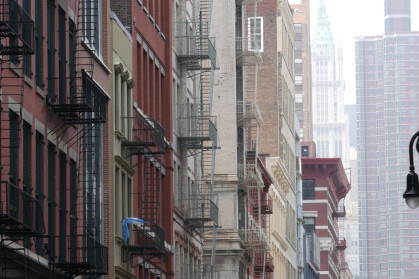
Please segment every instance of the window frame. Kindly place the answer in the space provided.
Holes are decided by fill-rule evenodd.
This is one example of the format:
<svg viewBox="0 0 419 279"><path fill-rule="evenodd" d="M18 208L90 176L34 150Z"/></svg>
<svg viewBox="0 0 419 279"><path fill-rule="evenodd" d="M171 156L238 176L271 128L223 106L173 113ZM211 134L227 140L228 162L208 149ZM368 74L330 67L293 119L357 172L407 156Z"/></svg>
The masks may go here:
<svg viewBox="0 0 419 279"><path fill-rule="evenodd" d="M264 38L263 33L264 35L263 24L263 17L249 17L248 20L248 47L249 51L253 51L262 52L264 51ZM252 34L251 32L252 28L251 27L253 23L253 20L257 21L254 29L258 29L256 27L259 20L260 24L260 34ZM252 47L252 38L257 38L255 37L259 35L260 35L260 49ZM256 40L255 42L255 47L256 45Z"/></svg>

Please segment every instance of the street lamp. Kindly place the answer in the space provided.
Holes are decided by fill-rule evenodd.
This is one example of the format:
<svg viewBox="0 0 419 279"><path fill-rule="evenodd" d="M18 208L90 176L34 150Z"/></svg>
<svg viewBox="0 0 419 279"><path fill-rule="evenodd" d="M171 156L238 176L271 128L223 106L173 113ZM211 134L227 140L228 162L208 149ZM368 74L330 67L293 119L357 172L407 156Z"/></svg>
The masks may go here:
<svg viewBox="0 0 419 279"><path fill-rule="evenodd" d="M403 196L408 206L413 209L417 208L419 205L419 189L418 174L415 173L414 161L413 156L413 145L415 141L419 136L419 131L413 135L413 136L410 141L409 148L410 171L407 177L406 191L403 195ZM419 154L419 141L416 141L416 149Z"/></svg>

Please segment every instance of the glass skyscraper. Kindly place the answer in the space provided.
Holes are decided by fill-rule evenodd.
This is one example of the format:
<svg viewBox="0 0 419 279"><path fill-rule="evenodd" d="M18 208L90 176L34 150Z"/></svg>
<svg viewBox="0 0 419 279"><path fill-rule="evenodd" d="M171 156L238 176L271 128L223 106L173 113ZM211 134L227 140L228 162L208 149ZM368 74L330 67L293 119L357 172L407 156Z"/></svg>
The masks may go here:
<svg viewBox="0 0 419 279"><path fill-rule="evenodd" d="M402 196L406 186L406 176L409 170L408 153L408 146L410 138L419 128L419 32L411 32L410 23L410 0L385 0L385 34L371 37L360 37L356 39L356 61L358 138L357 143L358 154L359 226L360 278L418 278L419 274L419 219L418 212L408 208Z"/></svg>

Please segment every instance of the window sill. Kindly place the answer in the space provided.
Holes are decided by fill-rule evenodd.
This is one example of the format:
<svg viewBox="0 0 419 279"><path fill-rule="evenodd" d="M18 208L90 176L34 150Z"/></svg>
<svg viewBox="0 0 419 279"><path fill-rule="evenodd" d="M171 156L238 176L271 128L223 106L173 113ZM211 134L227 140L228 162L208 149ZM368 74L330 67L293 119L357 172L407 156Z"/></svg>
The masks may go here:
<svg viewBox="0 0 419 279"><path fill-rule="evenodd" d="M46 93L45 95L44 90L37 86L36 87L36 92L41 98L46 99Z"/></svg>

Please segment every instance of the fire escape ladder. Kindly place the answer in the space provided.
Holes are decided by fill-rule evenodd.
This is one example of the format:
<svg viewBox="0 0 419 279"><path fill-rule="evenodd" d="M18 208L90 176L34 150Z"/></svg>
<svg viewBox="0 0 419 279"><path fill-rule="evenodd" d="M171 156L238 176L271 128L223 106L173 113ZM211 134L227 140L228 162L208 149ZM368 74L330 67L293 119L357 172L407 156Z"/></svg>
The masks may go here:
<svg viewBox="0 0 419 279"><path fill-rule="evenodd" d="M164 272L164 257L171 252L165 241L165 231L159 224L159 220L161 201L164 167L162 163L162 157L166 150L165 135L164 128L154 119L141 116L132 117L128 117L128 123L132 128L132 132L128 139L122 140L123 157L128 158L138 155L138 164L136 165L141 172L140 178L142 181L132 193L140 200L139 209L139 218L143 219L146 223L133 225L133 231L136 235L131 242L124 246L125 252L123 261L127 261L131 260L135 257L139 257L139 265L140 271L146 279L155 276L162 276Z"/></svg>
<svg viewBox="0 0 419 279"><path fill-rule="evenodd" d="M10 278L18 271L24 270L22 275L29 276L27 250L33 239L41 236L44 232L41 203L43 197L35 197L30 188L20 187L20 180L19 156L21 148L21 137L23 125L22 115L24 98L25 75L31 76L29 60L30 55L34 54L34 22L26 11L29 7L22 7L16 0L0 0L0 89L1 93L0 100L0 200L0 278Z"/></svg>
<svg viewBox="0 0 419 279"><path fill-rule="evenodd" d="M95 58L99 50L99 36L98 32L99 16L99 1L78 0L77 5L78 13L76 26L70 26L70 32L75 34L72 48L75 52L69 54L73 56L74 64L68 78L70 91L67 96L58 98L57 94L48 96L47 101L47 105L67 124L71 124L102 123L106 122L106 105L108 98L101 88L96 84L93 78ZM58 78L52 78L57 85L54 86L55 91L65 90L65 86L61 85L62 81Z"/></svg>
<svg viewBox="0 0 419 279"><path fill-rule="evenodd" d="M101 185L102 181L101 172L102 153L101 134L101 126L96 123L87 123L82 125L81 129L83 133L77 141L79 146L77 178L77 188L74 194L75 211L74 213L77 217L70 222L71 227L70 234L65 236L65 252L57 258L53 258L50 263L53 268L59 270L65 274L66 278L74 278L78 276L85 276L88 278L95 278L108 274L108 249L103 243L103 235L101 209Z"/></svg>

